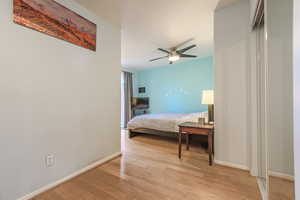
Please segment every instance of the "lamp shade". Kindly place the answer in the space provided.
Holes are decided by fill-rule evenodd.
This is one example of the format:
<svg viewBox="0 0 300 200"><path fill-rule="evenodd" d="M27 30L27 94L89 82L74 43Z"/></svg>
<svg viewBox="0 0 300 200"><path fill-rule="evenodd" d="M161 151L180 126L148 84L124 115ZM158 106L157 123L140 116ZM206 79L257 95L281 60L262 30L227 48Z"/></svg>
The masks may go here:
<svg viewBox="0 0 300 200"><path fill-rule="evenodd" d="M214 104L214 91L212 90L204 90L202 93L202 104L210 105Z"/></svg>

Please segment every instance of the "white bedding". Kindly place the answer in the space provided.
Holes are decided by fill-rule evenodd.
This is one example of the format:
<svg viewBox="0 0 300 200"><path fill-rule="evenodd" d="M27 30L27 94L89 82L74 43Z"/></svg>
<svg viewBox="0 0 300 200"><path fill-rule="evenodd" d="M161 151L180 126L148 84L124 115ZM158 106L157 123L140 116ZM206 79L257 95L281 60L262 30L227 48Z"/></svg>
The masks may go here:
<svg viewBox="0 0 300 200"><path fill-rule="evenodd" d="M178 132L179 130L178 126L180 123L187 122L197 122L199 117L203 117L207 118L207 112L203 112L205 113L193 113L185 114L171 113L151 114L142 115L135 117L131 120L128 122L128 126L126 126L130 129L133 129L144 128L157 130L171 132Z"/></svg>

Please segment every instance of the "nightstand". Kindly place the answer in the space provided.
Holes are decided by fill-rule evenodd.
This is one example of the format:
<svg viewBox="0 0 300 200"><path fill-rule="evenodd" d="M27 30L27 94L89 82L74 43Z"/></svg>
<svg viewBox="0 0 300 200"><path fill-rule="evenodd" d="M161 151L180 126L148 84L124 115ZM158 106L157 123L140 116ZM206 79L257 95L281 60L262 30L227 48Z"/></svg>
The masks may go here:
<svg viewBox="0 0 300 200"><path fill-rule="evenodd" d="M210 167L213 163L214 145L214 125L200 125L199 123L193 122L184 122L186 123L179 124L179 142L178 155L181 160L182 139L182 135L185 134L186 136L186 147L188 151L189 149L189 135L193 134L200 135L204 135L208 137L208 147L209 159L209 163Z"/></svg>

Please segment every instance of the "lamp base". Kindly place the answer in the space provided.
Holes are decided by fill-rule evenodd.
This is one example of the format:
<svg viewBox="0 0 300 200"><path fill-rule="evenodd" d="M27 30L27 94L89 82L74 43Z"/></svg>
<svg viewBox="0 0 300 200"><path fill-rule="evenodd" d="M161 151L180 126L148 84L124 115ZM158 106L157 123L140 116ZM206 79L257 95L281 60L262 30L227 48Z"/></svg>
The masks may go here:
<svg viewBox="0 0 300 200"><path fill-rule="evenodd" d="M213 125L214 121L214 105L212 104L210 105L208 105L208 123L211 124L212 123Z"/></svg>

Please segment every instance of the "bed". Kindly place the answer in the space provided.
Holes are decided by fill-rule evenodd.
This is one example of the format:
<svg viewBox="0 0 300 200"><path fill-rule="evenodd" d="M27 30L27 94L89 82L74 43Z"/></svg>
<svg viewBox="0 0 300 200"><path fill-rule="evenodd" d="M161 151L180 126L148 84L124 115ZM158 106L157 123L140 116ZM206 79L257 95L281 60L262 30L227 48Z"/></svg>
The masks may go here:
<svg viewBox="0 0 300 200"><path fill-rule="evenodd" d="M204 112L200 113L190 113L186 114L180 113L168 113L152 114L148 114L142 115L135 117L131 120L128 122L127 127L129 131L129 137L131 138L135 136L139 133L158 134L171 134L176 135L179 131L179 127L177 126L181 123L186 122L197 122L199 117L203 117L207 118L207 112Z"/></svg>

